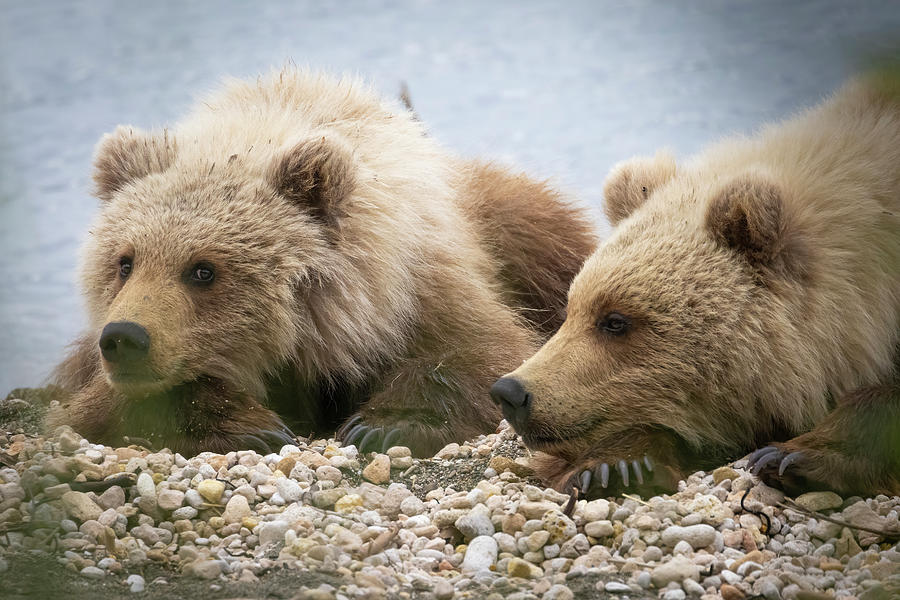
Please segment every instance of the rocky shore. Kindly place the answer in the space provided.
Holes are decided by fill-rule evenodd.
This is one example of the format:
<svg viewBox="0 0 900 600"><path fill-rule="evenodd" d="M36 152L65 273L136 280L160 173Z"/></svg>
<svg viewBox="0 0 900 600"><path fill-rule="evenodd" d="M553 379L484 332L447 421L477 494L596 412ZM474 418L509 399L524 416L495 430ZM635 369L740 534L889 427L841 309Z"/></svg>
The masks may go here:
<svg viewBox="0 0 900 600"><path fill-rule="evenodd" d="M367 457L332 440L302 440L266 456L248 451L185 457L167 450L153 452L137 445L115 448L93 444L65 428L45 437L20 431L0 432L0 580L8 597L52 596L53 585L66 597L130 597L413 598L447 600L454 598L524 599L613 598L814 600L830 598L876 600L900 597L900 497L842 498L830 492L813 492L792 500L757 482L743 469L744 461L689 477L672 496L580 500L568 508L569 496L541 487L528 466L528 452L504 422L496 433L443 448L433 459L414 459L402 445Z"/></svg>

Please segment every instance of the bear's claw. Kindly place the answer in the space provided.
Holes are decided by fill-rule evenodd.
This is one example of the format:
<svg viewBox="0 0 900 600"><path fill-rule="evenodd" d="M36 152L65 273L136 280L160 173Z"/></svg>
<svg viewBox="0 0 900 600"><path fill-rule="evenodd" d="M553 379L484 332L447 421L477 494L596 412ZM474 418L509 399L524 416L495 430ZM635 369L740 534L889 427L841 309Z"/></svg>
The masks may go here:
<svg viewBox="0 0 900 600"><path fill-rule="evenodd" d="M787 449L772 445L761 448L750 454L748 458L748 470L768 485L789 491L798 491L809 487L810 482L807 478L808 470L803 464L809 458L803 451L791 451Z"/></svg>
<svg viewBox="0 0 900 600"><path fill-rule="evenodd" d="M263 430L236 436L235 440L237 449L247 449L256 451L262 454L266 454L272 452L277 452L285 445L290 445L296 443L293 435L287 428L278 430Z"/></svg>
<svg viewBox="0 0 900 600"><path fill-rule="evenodd" d="M791 465L799 461L801 461L805 458L802 452L793 452L784 457L781 461L778 472L779 472L779 476L783 476L787 468Z"/></svg>
<svg viewBox="0 0 900 600"><path fill-rule="evenodd" d="M581 471L572 487L577 487L582 495L587 494L595 475L599 480L601 487L605 489L609 487L610 473L610 463L603 462L591 468ZM630 464L622 458L614 463L624 487L628 487L630 480L629 465L633 471L635 479L640 486L644 484L643 468L652 474L653 466L651 459L645 455L641 460L631 460Z"/></svg>
<svg viewBox="0 0 900 600"><path fill-rule="evenodd" d="M337 433L335 437L345 445L355 444L361 453L372 451L383 452L392 447L401 435L401 429L384 426L372 426L364 424L359 416L353 416Z"/></svg>
<svg viewBox="0 0 900 600"><path fill-rule="evenodd" d="M776 460L781 452L776 446L766 446L751 453L748 458L748 468L753 475L758 475L768 464Z"/></svg>

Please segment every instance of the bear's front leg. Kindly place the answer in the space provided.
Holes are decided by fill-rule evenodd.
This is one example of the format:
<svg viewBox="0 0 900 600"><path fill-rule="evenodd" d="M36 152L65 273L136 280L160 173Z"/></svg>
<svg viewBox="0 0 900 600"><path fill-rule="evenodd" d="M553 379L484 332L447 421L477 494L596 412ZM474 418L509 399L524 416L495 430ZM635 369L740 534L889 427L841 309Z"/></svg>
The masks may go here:
<svg viewBox="0 0 900 600"><path fill-rule="evenodd" d="M846 495L900 494L900 381L888 385L859 390L843 400L815 429L783 443L776 443L757 450L750 457L750 470L768 484L782 489L790 494L796 494L811 490L830 489Z"/></svg>
<svg viewBox="0 0 900 600"><path fill-rule="evenodd" d="M95 372L93 376L85 381L82 387L75 389L69 388L69 395L49 412L46 419L46 430L51 433L59 426L67 425L91 442L117 445L122 442L118 413L125 400L111 388L102 375Z"/></svg>
<svg viewBox="0 0 900 600"><path fill-rule="evenodd" d="M445 356L443 360L411 360L386 376L384 388L371 397L357 414L350 418L337 434L344 444L356 444L361 452L374 451L382 452L395 445L408 446L417 457L431 456L450 441L461 441L493 430L500 419L499 412L488 399L487 390L495 374L485 375L477 365L464 365L461 357Z"/></svg>
<svg viewBox="0 0 900 600"><path fill-rule="evenodd" d="M577 493L579 498L592 498L616 496L626 493L638 494L647 497L657 494L675 492L678 481L689 473L683 465L693 457L686 445L670 434L637 429L572 441L566 448L556 448L553 455L543 452L536 452L530 463L537 476L549 486L563 493Z"/></svg>
<svg viewBox="0 0 900 600"><path fill-rule="evenodd" d="M191 455L204 451L223 452L251 449L261 453L276 452L284 445L294 443L294 436L275 413L247 394L233 390L219 380L207 379L197 380L159 394L128 397L112 389L102 375L98 375L77 391L48 417L48 426L70 425L76 432L93 442L116 446L125 443L125 437L144 439L155 448L167 447L176 452Z"/></svg>
<svg viewBox="0 0 900 600"><path fill-rule="evenodd" d="M294 435L275 412L267 408L249 394L233 389L224 382L214 379L202 379L183 386L160 403L150 399L134 406L126 418L135 429L153 429L146 434L158 446L166 446L175 451L192 455L204 451L223 453L235 450L253 450L263 454L279 451L282 446L295 443ZM168 417L162 422L146 415L146 411L159 411L165 404ZM144 419L144 423L138 423L138 419Z"/></svg>

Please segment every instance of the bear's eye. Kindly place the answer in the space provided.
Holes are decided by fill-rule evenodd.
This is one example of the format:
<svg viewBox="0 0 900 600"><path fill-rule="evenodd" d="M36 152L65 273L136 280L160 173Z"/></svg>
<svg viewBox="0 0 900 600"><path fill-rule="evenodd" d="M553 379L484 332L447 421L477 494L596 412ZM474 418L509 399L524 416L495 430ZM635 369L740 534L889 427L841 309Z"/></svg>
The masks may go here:
<svg viewBox="0 0 900 600"><path fill-rule="evenodd" d="M627 332L631 325L630 319L627 317L618 313L612 312L601 318L598 322L597 326L606 333L616 336L621 336Z"/></svg>
<svg viewBox="0 0 900 600"><path fill-rule="evenodd" d="M123 280L128 278L132 271L133 267L133 260L129 257L121 257L119 261L119 266L118 271L119 275Z"/></svg>
<svg viewBox="0 0 900 600"><path fill-rule="evenodd" d="M212 266L206 263L198 263L191 268L190 275L189 277L191 282L197 285L208 285L212 283L215 277L214 270Z"/></svg>

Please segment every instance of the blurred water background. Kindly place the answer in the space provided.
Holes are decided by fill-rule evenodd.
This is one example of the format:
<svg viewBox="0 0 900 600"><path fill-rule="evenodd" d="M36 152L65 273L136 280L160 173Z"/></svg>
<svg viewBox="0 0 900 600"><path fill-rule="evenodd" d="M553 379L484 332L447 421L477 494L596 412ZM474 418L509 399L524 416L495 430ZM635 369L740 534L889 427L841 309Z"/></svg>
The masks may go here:
<svg viewBox="0 0 900 600"><path fill-rule="evenodd" d="M600 2L596 1L543 2L527 0L494 2L384 1L303 2L60 0L0 0L0 391L40 384L85 323L77 283L77 251L98 205L89 194L91 153L100 136L122 122L148 128L172 122L224 76L251 76L291 60L318 68L363 75L386 95L397 95L402 80L408 83L416 109L436 138L459 155L491 157L553 181L592 207L599 208L604 174L615 161L667 146L682 157L729 133L746 132L816 101L858 68L860 58L900 39L900 3L889 1ZM597 210L599 228L608 230Z"/></svg>

